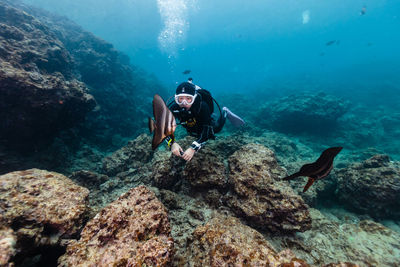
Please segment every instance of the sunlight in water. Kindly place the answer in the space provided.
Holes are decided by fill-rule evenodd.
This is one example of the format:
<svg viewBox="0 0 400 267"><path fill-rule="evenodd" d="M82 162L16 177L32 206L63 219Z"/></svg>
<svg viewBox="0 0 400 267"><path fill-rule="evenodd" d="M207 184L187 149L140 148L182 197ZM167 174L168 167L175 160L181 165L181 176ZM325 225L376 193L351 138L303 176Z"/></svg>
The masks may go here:
<svg viewBox="0 0 400 267"><path fill-rule="evenodd" d="M189 28L188 15L188 9L194 6L194 1L186 0L158 0L157 2L160 15L164 24L164 27L161 31L158 37L158 42L161 50L171 56L176 57L178 49L183 49L183 45L185 41L186 35Z"/></svg>
<svg viewBox="0 0 400 267"><path fill-rule="evenodd" d="M310 12L309 10L305 10L304 12L303 10L302 17L302 22L303 24L307 24L309 22L310 18Z"/></svg>

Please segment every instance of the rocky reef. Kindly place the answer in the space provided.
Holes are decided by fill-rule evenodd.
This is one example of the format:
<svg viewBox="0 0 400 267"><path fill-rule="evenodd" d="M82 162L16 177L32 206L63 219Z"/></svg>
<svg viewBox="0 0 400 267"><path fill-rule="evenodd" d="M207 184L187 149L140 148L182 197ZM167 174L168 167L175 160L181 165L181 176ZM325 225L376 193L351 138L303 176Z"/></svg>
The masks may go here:
<svg viewBox="0 0 400 267"><path fill-rule="evenodd" d="M399 234L376 222L366 219L362 220L353 215L343 215L341 219L308 207L298 193L292 189L289 183L280 181L281 177L287 173L271 150L260 144L247 144L239 135L235 138L223 138L211 142L197 154L191 162L187 163L161 149L152 154L133 160L135 155L140 155L149 148L150 136L142 135L103 161L110 176L84 171L74 173L71 177L80 184L91 188L90 196L91 218L75 241L70 239L65 253L58 261L61 266L85 264L103 266L118 264L140 264L163 266L207 266L235 264L282 266L392 266L399 257ZM16 230L5 224L0 243L6 260L14 259L19 247L13 240L18 236ZM179 141L183 145L191 144L191 137ZM84 226L80 222L75 225Z"/></svg>
<svg viewBox="0 0 400 267"><path fill-rule="evenodd" d="M81 234L81 238L77 241L71 241L68 246L66 254L59 259L59 266L169 266L173 255L173 240L170 235L170 227L166 210L163 205L159 202L153 193L143 186L132 189L121 196L115 201L103 209L90 221L86 225Z"/></svg>
<svg viewBox="0 0 400 267"><path fill-rule="evenodd" d="M310 209L310 214L312 218L312 226L311 230L304 233L300 233L294 237L277 238L274 243L281 248L289 248L299 257L318 266L322 265L327 262L351 262L359 264L359 266L397 266L400 255L400 251L399 242L400 234L387 228L380 224L369 220L361 220L347 212L345 221L338 220L338 218L331 215L327 217L315 209Z"/></svg>
<svg viewBox="0 0 400 267"><path fill-rule="evenodd" d="M151 136L143 134L145 125L143 118L150 114L151 97L155 90L163 95L164 90L153 77L147 75L129 63L129 59L107 43L68 20L11 0L1 0L0 8L0 174L12 170L25 169L0 176L0 266L228 266L398 266L400 256L400 233L388 228L399 221L400 164L380 152L390 146L380 145L380 140L394 140L398 135L399 115L382 110L373 116L364 108L357 108L340 98L322 93L296 94L272 99L261 105L254 105L254 99L231 95L223 101L237 104L234 108L245 110L246 125L237 131L227 123L225 131L199 151L190 162L186 162L161 146L157 151L151 151ZM335 168L329 176L315 183L307 193L302 193L306 177L285 183L281 178L299 169L303 164L315 161L322 150L332 145L345 147L335 162ZM194 139L177 131L178 142L186 148ZM50 170L59 170L69 176L38 169L44 166ZM17 142L25 152L36 151L27 155L17 150ZM358 212L352 214L344 208Z"/></svg>
<svg viewBox="0 0 400 267"><path fill-rule="evenodd" d="M88 89L85 84L79 81L73 71L74 65L72 58L63 44L52 32L47 26L32 16L1 1L0 9L0 139L5 139L13 144L20 144L24 146L33 142L42 142L57 135L60 130L69 128L84 120L85 116L96 106L93 96L88 93Z"/></svg>
<svg viewBox="0 0 400 267"><path fill-rule="evenodd" d="M69 179L61 174L35 169L13 172L0 176L0 227L1 231L0 250L4 252L2 261L16 261L28 256L32 256L46 249L52 249L56 251L54 257L59 253L60 247L65 246L63 241L78 236L82 226L87 218L88 212L87 199L89 191L85 188L76 185Z"/></svg>
<svg viewBox="0 0 400 267"><path fill-rule="evenodd" d="M323 135L329 134L331 132L338 129L338 119L346 113L349 109L349 103L338 98L337 97L320 92L321 93L313 93L295 94L282 97L271 103L267 104L261 108L258 114L258 118L264 118L258 121L262 127L267 127L277 131L287 133Z"/></svg>
<svg viewBox="0 0 400 267"><path fill-rule="evenodd" d="M400 219L400 166L399 162L391 162L388 155L376 155L360 163L355 163L348 167L337 172L338 186L336 194L345 206L353 210L378 218L382 218Z"/></svg>
<svg viewBox="0 0 400 267"><path fill-rule="evenodd" d="M229 158L229 180L233 188L232 192L226 196L226 201L228 205L237 215L242 216L251 224L262 229L268 229L273 232L288 232L307 231L311 226L311 219L308 213L308 208L301 197L294 193L290 187L286 183L279 181L280 175L284 174L284 170L279 166L272 151L262 145L252 144L244 145Z"/></svg>
<svg viewBox="0 0 400 267"><path fill-rule="evenodd" d="M160 85L155 77L150 76L130 63L128 57L114 49L112 45L88 32L66 18L54 15L39 9L23 4L19 1L3 0L0 4L0 138L0 174L14 170L36 167L70 173L80 168L76 165L96 165L99 154L102 159L106 153L122 146L127 139L138 134L139 130L145 127L144 117L151 113L151 96L156 92L165 96L165 89ZM55 155L47 158L34 151ZM4 157L3 152L9 155Z"/></svg>
<svg viewBox="0 0 400 267"><path fill-rule="evenodd" d="M242 224L237 218L231 217L217 216L204 225L197 227L188 245L187 256L191 261L193 266L297 266L301 267L309 266L305 261L298 259L289 249L278 254L270 243L264 238L262 234L247 226Z"/></svg>

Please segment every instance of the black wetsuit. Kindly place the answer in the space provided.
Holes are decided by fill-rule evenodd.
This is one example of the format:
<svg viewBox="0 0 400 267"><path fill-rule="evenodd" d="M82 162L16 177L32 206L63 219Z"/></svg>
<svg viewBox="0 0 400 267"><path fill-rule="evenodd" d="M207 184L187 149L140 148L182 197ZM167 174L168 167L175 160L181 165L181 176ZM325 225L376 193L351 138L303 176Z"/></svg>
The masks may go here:
<svg viewBox="0 0 400 267"><path fill-rule="evenodd" d="M198 151L204 145L207 140L212 139L216 139L214 134L221 131L224 125L226 118L225 112L217 119L212 116L211 111L209 106L206 102L202 100L200 95L198 95L190 109L181 108L178 104L174 103L170 105L170 109L175 117L175 118L179 120L182 126L184 126L190 135L197 137L197 140L193 142L191 146L194 150Z"/></svg>

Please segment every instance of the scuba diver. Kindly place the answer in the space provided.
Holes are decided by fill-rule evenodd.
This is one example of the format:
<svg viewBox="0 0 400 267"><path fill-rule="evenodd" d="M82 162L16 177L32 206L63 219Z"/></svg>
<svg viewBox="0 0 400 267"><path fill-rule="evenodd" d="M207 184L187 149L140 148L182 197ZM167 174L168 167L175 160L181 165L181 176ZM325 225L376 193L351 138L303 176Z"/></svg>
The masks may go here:
<svg viewBox="0 0 400 267"><path fill-rule="evenodd" d="M211 139L215 139L215 134L221 131L227 118L235 127L239 127L245 124L243 119L233 113L227 108L225 107L221 110L218 104L212 97L209 91L203 89L198 86L193 84L193 80L189 78L188 82L183 82L177 87L174 101L167 105L170 110L173 114L175 118L179 120L179 124L186 128L187 132L191 135L197 137L197 140L193 142L189 148L184 151L178 143L170 136L165 139L173 154L177 156L181 157L187 161L190 161L195 153L204 146L207 140ZM217 104L220 114L219 118L216 118L215 114L213 114L214 108L214 102Z"/></svg>

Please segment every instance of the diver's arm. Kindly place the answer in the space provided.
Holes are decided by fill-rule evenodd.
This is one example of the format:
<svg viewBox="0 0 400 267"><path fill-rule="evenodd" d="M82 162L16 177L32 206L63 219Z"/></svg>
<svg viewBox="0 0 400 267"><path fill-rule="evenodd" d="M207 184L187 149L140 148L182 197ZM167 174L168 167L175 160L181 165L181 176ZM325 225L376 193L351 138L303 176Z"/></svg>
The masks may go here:
<svg viewBox="0 0 400 267"><path fill-rule="evenodd" d="M175 142L175 143L172 144L171 149L172 154L173 154L179 157L182 157L183 153L184 154L183 150L179 144Z"/></svg>
<svg viewBox="0 0 400 267"><path fill-rule="evenodd" d="M175 143L175 138L172 136L167 136L165 139L167 145L172 153L173 154L180 157L184 154L183 150L180 145L176 142Z"/></svg>
<svg viewBox="0 0 400 267"><path fill-rule="evenodd" d="M191 144L191 148L192 148L196 151L197 151L203 147L206 143L207 140L211 138L214 138L214 134L213 127L209 125L204 125L201 133L198 139Z"/></svg>
<svg viewBox="0 0 400 267"><path fill-rule="evenodd" d="M175 143L175 138L170 136L168 136L164 139L169 149L171 150L171 146Z"/></svg>

